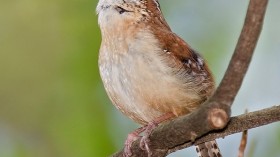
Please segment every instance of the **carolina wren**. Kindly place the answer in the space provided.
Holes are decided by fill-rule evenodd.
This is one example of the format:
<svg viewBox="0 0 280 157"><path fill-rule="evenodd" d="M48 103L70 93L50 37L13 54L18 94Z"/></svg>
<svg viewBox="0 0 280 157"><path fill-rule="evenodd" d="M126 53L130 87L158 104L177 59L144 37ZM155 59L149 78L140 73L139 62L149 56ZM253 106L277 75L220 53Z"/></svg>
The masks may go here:
<svg viewBox="0 0 280 157"><path fill-rule="evenodd" d="M104 86L109 97L113 103L122 113L143 126L128 136L126 143L126 156L131 155L129 147L142 131L146 131L148 135L157 124L191 112L197 108L212 95L214 88L214 81L207 65L202 57L197 53L185 42L173 32L171 30L164 18L157 0L100 0L97 7L98 19L102 36L102 41L99 56L99 67L100 73ZM145 148L149 151L147 144L148 139L145 135L141 142Z"/></svg>

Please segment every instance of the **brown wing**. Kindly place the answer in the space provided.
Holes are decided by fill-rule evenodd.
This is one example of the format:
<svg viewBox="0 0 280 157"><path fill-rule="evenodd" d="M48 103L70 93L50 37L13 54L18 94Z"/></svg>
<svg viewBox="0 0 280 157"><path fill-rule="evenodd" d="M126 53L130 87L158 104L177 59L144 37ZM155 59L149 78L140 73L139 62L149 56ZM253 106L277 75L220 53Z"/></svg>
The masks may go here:
<svg viewBox="0 0 280 157"><path fill-rule="evenodd" d="M175 34L169 31L165 31L161 30L159 34L155 33L155 36L160 40L161 46L163 50L163 55L166 55L169 59L171 56L172 60L168 59L169 63L169 64L174 70L175 74L180 76L185 79L186 83L189 83L191 80L196 87L197 85L197 89L199 93L208 97L212 94L215 84L211 73L206 63L202 57L196 52L183 40Z"/></svg>

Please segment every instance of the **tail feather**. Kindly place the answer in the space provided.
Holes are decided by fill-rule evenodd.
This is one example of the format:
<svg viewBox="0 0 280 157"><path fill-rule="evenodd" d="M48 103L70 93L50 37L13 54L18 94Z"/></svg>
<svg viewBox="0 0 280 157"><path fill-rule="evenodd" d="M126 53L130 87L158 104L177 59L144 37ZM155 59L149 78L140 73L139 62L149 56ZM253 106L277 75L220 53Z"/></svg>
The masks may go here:
<svg viewBox="0 0 280 157"><path fill-rule="evenodd" d="M211 141L208 142L202 143L196 146L196 150L198 155L198 157L222 157L221 153L220 152L219 148L215 140Z"/></svg>

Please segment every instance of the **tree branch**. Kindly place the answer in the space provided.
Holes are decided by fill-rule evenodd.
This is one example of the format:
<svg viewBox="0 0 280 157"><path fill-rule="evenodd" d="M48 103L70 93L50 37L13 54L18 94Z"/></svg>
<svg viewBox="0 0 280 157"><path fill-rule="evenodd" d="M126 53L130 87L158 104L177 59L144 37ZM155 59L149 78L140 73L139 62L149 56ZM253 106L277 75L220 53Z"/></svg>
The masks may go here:
<svg viewBox="0 0 280 157"><path fill-rule="evenodd" d="M200 137L193 142L189 140L184 143L181 143L172 147L167 147L163 149L159 150L156 151L154 155L158 155L160 157L166 156L167 155L178 150L180 150L191 146L195 144L195 145L209 141L219 138L223 138L226 136L240 132L257 127L280 121L280 106L276 106L258 111L257 111L244 114L234 117L231 118L228 124L224 129L213 131ZM146 156L145 151L141 152L137 151L135 156ZM114 153L113 157L121 157L123 152L119 152L115 154ZM137 141L137 144L139 144L139 141ZM169 124L164 124L167 125Z"/></svg>
<svg viewBox="0 0 280 157"><path fill-rule="evenodd" d="M211 100L214 101L219 101L220 104L225 105L231 105L242 83L244 77L247 71L249 65L261 31L263 24L264 17L268 1L269 0L250 0L249 6L247 12L247 13L242 31L237 44L233 55L229 64L228 68L222 81Z"/></svg>
<svg viewBox="0 0 280 157"><path fill-rule="evenodd" d="M226 126L229 120L231 110L231 106L237 93L240 88L243 79L247 71L249 65L256 45L261 31L264 17L268 0L250 0L244 25L235 50L225 75L219 87L209 101L204 104L197 110L188 115L180 117L174 120L161 125L154 130L150 137L151 143L149 146L152 152L152 156L158 157L162 157L175 150L186 143L197 144L201 137L211 131L222 129ZM142 157L140 156L147 157L146 151L141 150L139 147L139 140L138 140L132 144L132 150L133 156ZM122 157L122 151L112 156L118 157ZM234 121L234 117L230 122L230 125ZM275 109L279 111L279 108ZM251 124L247 125L251 127ZM243 130L249 129L247 128Z"/></svg>
<svg viewBox="0 0 280 157"><path fill-rule="evenodd" d="M246 130L258 127L269 124L271 123L280 121L280 106L275 106L273 107L257 111L244 114L234 117L231 118L227 126L223 129L217 131L213 131L201 137L194 142L188 142L181 145L175 146L175 147L168 150L168 154L169 154L178 150L189 147L195 144L195 145L209 141L219 138L223 138L226 136L240 132L242 132Z"/></svg>

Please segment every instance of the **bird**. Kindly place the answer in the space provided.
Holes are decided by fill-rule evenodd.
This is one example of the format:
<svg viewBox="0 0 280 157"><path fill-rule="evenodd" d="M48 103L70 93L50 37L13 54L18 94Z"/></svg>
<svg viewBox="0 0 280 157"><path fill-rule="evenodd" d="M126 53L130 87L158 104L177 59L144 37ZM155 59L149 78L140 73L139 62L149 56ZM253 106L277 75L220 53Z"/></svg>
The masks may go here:
<svg viewBox="0 0 280 157"><path fill-rule="evenodd" d="M181 38L171 30L163 15L158 0L99 0L96 9L98 16L98 22L101 32L102 39L99 54L98 65L101 78L106 92L115 107L132 120L142 126L129 134L125 143L124 156L131 156L132 153L130 149L133 142L139 138L143 131L145 135L141 138L140 147L148 152L149 156L151 153L149 146L149 136L154 129L163 122L169 121L177 117L191 113L202 105L213 93L215 89L215 82L212 74L204 58ZM197 147L198 154L202 157L204 148L209 148L207 152L210 157L214 154L221 155L215 142L209 143L204 145L213 147ZM211 152L211 148L216 150Z"/></svg>

